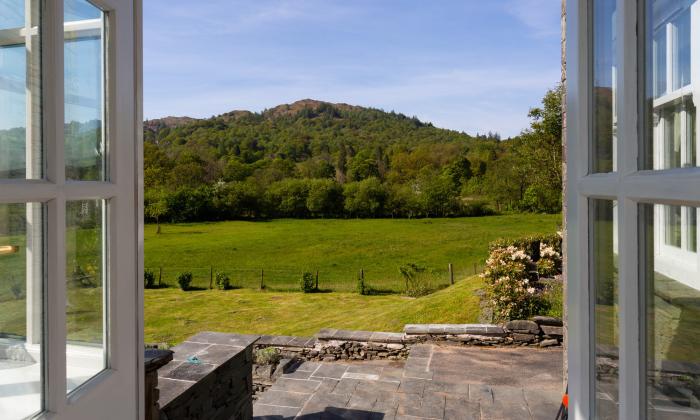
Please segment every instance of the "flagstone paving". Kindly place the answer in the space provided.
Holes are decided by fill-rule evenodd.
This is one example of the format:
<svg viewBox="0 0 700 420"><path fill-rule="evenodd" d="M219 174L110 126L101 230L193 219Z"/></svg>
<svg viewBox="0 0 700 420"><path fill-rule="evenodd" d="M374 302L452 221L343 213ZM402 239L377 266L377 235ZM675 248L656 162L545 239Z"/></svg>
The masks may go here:
<svg viewBox="0 0 700 420"><path fill-rule="evenodd" d="M368 361L347 363L333 362L303 362L292 372L285 374L268 390L260 394L254 406L254 418L258 420L311 419L466 419L492 420L499 419L555 419L562 396L562 353L560 349L478 348L421 344L413 347L407 361Z"/></svg>

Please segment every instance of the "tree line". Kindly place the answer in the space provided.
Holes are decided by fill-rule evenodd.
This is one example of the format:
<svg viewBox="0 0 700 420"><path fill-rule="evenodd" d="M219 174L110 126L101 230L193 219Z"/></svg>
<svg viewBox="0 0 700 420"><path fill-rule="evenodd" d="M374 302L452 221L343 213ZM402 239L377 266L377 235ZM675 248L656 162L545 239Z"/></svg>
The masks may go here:
<svg viewBox="0 0 700 420"><path fill-rule="evenodd" d="M497 133L472 136L465 133L437 128L414 117L368 108L306 100L257 113L237 111L202 120L170 118L145 122L144 141L145 208L148 220L174 222L239 219L334 217L442 217L479 215L508 211L557 212L561 210L561 88L547 91L541 106L530 110L531 126L516 137L502 140Z"/></svg>

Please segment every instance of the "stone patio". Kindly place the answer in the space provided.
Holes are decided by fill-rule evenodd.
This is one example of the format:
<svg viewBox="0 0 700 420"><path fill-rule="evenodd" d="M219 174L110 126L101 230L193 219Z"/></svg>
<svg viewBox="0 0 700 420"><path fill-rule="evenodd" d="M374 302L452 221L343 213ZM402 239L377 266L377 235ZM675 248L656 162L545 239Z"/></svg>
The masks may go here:
<svg viewBox="0 0 700 420"><path fill-rule="evenodd" d="M336 362L303 362L290 372L285 374L268 390L260 394L254 406L254 419L394 419L555 419L562 396L562 349L502 348L487 348L465 347L435 344L419 344L412 347L408 360L404 361L372 360L346 363Z"/></svg>

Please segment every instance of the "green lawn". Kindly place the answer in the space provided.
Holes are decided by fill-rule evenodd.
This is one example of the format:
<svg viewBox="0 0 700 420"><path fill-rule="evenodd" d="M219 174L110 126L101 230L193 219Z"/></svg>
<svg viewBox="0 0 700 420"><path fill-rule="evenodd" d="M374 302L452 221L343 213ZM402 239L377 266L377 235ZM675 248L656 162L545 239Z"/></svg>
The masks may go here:
<svg viewBox="0 0 700 420"><path fill-rule="evenodd" d="M561 222L561 215L535 215L531 214L448 219L400 219L302 220L288 219L263 222L230 222L163 225L161 235L155 235L155 225L147 225L145 231L145 267L157 272L162 266L163 282L176 286L175 277L179 271L191 271L195 278L194 284L200 287L209 287L210 270L227 272L236 286L255 288L259 286L262 268L266 287L276 290L297 290L301 271L319 271L319 288L337 291L354 291L358 271L364 270L367 283L373 288L396 292L405 291L398 267L407 263L416 263L435 271L437 281L443 285L448 285L447 265L453 263L456 278L463 278L480 270L487 253L488 243L500 237L515 237L537 233L553 233Z"/></svg>
<svg viewBox="0 0 700 420"><path fill-rule="evenodd" d="M398 332L408 323L477 323L480 310L479 298L474 292L483 287L483 282L477 275L461 281L450 287L420 298L410 298L399 295L366 296L350 293L325 293L307 294L292 292L276 292L245 289L223 291L209 290L183 292L176 288L145 290L145 342L175 344L200 331L311 336L323 328L340 328L345 329Z"/></svg>

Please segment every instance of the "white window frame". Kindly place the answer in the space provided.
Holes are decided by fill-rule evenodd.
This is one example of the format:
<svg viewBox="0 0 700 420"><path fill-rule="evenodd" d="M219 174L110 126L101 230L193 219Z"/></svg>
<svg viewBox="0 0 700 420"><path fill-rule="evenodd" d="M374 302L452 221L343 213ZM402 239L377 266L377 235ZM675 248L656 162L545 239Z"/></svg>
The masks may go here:
<svg viewBox="0 0 700 420"><path fill-rule="evenodd" d="M589 199L617 200L619 258L618 275L619 281L620 419L645 419L646 413L644 402L645 383L643 334L645 311L643 290L639 287L643 254L639 247L639 203L649 203L700 206L700 168L691 168L656 171L639 170L641 109L638 100L643 93L638 84L638 46L637 27L638 5L643 5L644 1L617 0L617 96L617 172L601 174L589 174L590 114L589 106L591 78L590 53L591 17L589 13L589 0L568 0L566 5L567 21L567 177L566 217L568 254L566 272L568 283L567 305L568 315L568 344L569 412L572 419L593 419L594 380L591 296L589 282ZM697 82L700 69L700 57L692 56L691 79ZM693 31L700 30L698 14L694 12L691 19ZM700 88L700 82L692 87L696 94Z"/></svg>
<svg viewBox="0 0 700 420"><path fill-rule="evenodd" d="M44 269L47 277L44 295L45 322L43 339L45 355L44 411L36 418L66 419L87 418L113 419L142 418L144 414L143 322L143 272L142 69L142 0L89 0L106 13L107 26L106 71L106 105L109 115L104 124L108 141L107 165L109 180L105 182L67 182L65 178L63 57L64 43L63 0L43 0L42 5L42 118L44 177L40 180L0 180L0 203L22 203L37 202L46 204L46 232ZM107 368L70 394L66 394L66 233L66 202L84 199L108 199L108 227L106 231L108 267L106 289L108 318L106 323L110 338L105 344L108 357Z"/></svg>

